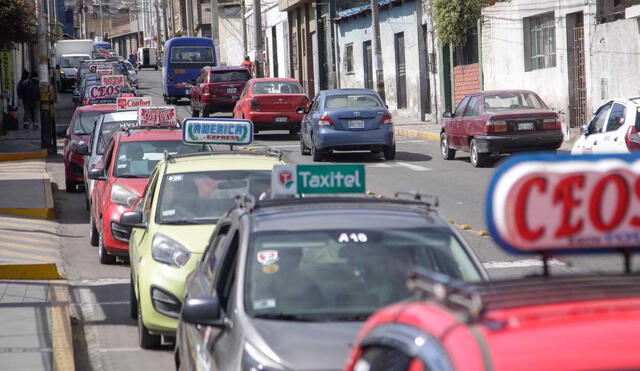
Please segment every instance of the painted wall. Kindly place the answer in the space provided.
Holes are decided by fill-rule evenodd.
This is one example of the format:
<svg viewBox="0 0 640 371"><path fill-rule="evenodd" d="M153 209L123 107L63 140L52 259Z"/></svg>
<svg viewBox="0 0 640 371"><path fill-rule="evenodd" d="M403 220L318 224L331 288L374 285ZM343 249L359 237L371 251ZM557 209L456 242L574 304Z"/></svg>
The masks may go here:
<svg viewBox="0 0 640 371"><path fill-rule="evenodd" d="M273 45L273 28L275 28L276 34L276 47L277 65L278 69L277 73L278 77L290 77L289 54L288 29L289 30L287 13L280 11L277 5L269 8L266 13L265 36L265 49L267 52L268 66L268 76L273 77L275 76L274 70L275 64Z"/></svg>
<svg viewBox="0 0 640 371"><path fill-rule="evenodd" d="M219 58L221 64L232 66L240 65L243 60L243 46L242 31L241 8L239 7L221 7L219 11L219 32L220 44L218 47Z"/></svg>

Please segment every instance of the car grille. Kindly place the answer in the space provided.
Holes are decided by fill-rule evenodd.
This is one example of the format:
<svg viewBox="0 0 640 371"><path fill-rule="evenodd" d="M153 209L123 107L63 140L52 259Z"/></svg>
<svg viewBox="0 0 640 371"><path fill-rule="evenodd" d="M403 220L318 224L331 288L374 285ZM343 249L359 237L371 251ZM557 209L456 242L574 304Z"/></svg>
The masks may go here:
<svg viewBox="0 0 640 371"><path fill-rule="evenodd" d="M166 291L156 287L151 287L151 293L152 303L155 310L160 313L173 318L178 318L181 308L181 303L175 296L170 293Z"/></svg>
<svg viewBox="0 0 640 371"><path fill-rule="evenodd" d="M131 228L125 226L117 222L113 221L111 221L111 232L113 237L117 240L123 242L128 243L129 240L132 232Z"/></svg>

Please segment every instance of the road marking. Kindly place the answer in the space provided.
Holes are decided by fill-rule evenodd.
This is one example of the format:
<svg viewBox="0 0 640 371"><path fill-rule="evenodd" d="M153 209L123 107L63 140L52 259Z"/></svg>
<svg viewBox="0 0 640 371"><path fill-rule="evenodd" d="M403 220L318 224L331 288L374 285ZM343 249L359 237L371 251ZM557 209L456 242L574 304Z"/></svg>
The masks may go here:
<svg viewBox="0 0 640 371"><path fill-rule="evenodd" d="M425 167L405 162L399 161L395 161L391 162L388 162L369 165L366 165L373 168L379 168L400 167L404 167L414 171L430 171L433 169Z"/></svg>
<svg viewBox="0 0 640 371"><path fill-rule="evenodd" d="M18 232L18 234L9 233L9 236L0 236L0 245L2 240L10 240L34 243L48 245L52 245L52 247L58 247L58 242L50 239L31 238L36 236L23 236L20 234L25 234L29 232Z"/></svg>
<svg viewBox="0 0 640 371"><path fill-rule="evenodd" d="M0 240L0 248L4 248L15 249L23 251L32 252L42 252L47 254L51 254L58 255L58 246L42 247L21 243L10 242L6 241Z"/></svg>
<svg viewBox="0 0 640 371"><path fill-rule="evenodd" d="M130 283L130 278L105 278L103 279L79 280L70 281L70 284L74 286L98 286Z"/></svg>
<svg viewBox="0 0 640 371"><path fill-rule="evenodd" d="M506 261L491 261L483 263L483 266L487 269L500 269L517 268L538 267L542 267L543 265L542 261L537 259L524 259L526 260ZM549 265L558 266L566 266L567 264L563 262L559 261L555 259L551 259L548 261Z"/></svg>

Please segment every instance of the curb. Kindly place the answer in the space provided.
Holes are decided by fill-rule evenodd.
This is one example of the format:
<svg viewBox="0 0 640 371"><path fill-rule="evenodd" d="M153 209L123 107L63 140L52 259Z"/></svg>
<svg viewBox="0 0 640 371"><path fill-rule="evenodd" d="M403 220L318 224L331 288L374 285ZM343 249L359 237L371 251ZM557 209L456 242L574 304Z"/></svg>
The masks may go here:
<svg viewBox="0 0 640 371"><path fill-rule="evenodd" d="M51 332L52 355L53 371L74 371L75 367L72 332L69 308L69 295L68 282L65 280L50 281L48 296L48 300L50 304Z"/></svg>
<svg viewBox="0 0 640 371"><path fill-rule="evenodd" d="M396 135L400 135L412 138L425 139L427 140L438 141L440 140L440 134L436 133L422 131L398 127L394 127L394 131Z"/></svg>
<svg viewBox="0 0 640 371"><path fill-rule="evenodd" d="M45 219L55 219L55 208L52 189L50 179L46 172L43 179L44 183L45 208L6 208L0 207L0 213L36 218Z"/></svg>
<svg viewBox="0 0 640 371"><path fill-rule="evenodd" d="M53 263L14 264L0 264L0 279L7 280L59 280L61 277L57 269L57 264Z"/></svg>
<svg viewBox="0 0 640 371"><path fill-rule="evenodd" d="M48 157L48 153L47 149L43 149L43 150L36 152L12 153L0 153L0 162L9 161L16 161L28 159L33 159L46 158Z"/></svg>

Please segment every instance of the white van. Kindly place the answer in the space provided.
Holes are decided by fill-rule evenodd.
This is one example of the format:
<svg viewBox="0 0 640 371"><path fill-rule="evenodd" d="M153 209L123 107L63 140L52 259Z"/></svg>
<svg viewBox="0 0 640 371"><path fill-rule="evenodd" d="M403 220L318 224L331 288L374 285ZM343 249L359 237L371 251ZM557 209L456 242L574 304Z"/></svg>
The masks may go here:
<svg viewBox="0 0 640 371"><path fill-rule="evenodd" d="M153 67L156 70L158 70L157 59L157 48L146 47L142 47L138 49L137 58L138 68L149 67L149 68Z"/></svg>

